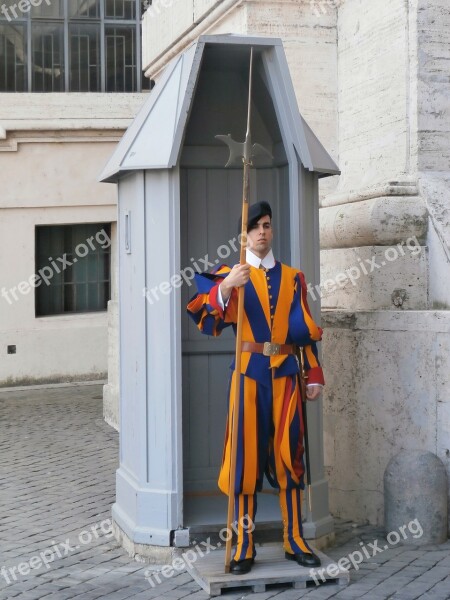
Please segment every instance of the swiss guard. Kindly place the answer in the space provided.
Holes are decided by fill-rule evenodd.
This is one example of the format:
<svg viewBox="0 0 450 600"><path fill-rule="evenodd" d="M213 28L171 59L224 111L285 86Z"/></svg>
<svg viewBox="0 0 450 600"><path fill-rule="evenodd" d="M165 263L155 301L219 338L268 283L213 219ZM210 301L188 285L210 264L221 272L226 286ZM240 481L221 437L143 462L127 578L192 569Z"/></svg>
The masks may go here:
<svg viewBox="0 0 450 600"><path fill-rule="evenodd" d="M324 379L316 344L322 338L322 329L313 321L307 300L307 288L304 275L301 271L275 260L272 249L273 232L271 207L266 201L248 207L245 259L233 267L222 265L210 272L196 275L197 293L188 304L187 310L201 332L210 336L219 336L225 327L232 326L236 334L238 319L238 297L242 288L243 299L240 338L240 369L238 374L233 363L228 392L229 407L222 463L218 483L222 492L228 495L238 529L237 542L229 568L230 573L241 574L249 572L256 556L253 534L257 505L257 492L262 490L264 473L271 486L278 489L284 532L285 558L306 567L320 566L320 560L306 543L303 535L301 511L301 492L304 488L305 461L304 454L305 415L301 401L316 400L321 394ZM233 423L233 407L238 407L239 418ZM297 355L300 346L303 370ZM307 383L302 386L302 371ZM233 426L237 436L232 437Z"/></svg>

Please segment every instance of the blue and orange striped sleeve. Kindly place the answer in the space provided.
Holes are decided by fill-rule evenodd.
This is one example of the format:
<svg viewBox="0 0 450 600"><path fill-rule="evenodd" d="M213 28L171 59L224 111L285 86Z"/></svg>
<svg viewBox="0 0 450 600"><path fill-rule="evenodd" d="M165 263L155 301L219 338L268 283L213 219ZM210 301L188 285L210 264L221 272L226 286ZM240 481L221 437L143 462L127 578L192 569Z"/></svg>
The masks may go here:
<svg viewBox="0 0 450 600"><path fill-rule="evenodd" d="M216 337L220 335L223 329L231 325L235 320L235 297L236 295L234 289L226 310L223 310L218 301L217 297L219 285L232 269L225 265L221 265L209 273L195 274L195 280L197 287L197 293L190 301L187 306L187 312L196 324L199 330L204 334Z"/></svg>

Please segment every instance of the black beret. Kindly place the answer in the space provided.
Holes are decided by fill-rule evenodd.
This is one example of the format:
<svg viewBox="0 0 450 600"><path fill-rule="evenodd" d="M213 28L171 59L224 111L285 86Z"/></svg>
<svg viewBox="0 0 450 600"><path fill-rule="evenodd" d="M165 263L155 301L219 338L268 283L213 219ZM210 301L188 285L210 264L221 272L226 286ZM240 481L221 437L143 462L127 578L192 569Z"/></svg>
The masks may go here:
<svg viewBox="0 0 450 600"><path fill-rule="evenodd" d="M268 202L259 202L249 206L248 215L248 219L247 232L251 230L263 216L269 216L272 220L272 211L271 207ZM238 232L240 235L242 228L242 215L239 219Z"/></svg>

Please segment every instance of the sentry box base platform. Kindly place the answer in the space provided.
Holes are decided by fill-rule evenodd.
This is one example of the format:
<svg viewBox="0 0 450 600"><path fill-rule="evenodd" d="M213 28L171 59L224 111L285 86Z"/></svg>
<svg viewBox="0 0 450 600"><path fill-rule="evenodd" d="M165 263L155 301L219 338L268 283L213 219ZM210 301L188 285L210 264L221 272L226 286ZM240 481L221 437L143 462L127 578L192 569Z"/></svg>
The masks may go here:
<svg viewBox="0 0 450 600"><path fill-rule="evenodd" d="M256 592L264 592L271 588L287 586L297 590L322 585L335 585L344 586L348 585L350 579L348 571L340 567L322 552L314 550L321 560L322 565L314 569L299 566L296 562L286 560L281 544L257 548L257 557L250 573L243 575L224 574L225 550L215 550L204 556L197 559L188 570L195 581L212 597L219 596L229 591L235 591L239 589Z"/></svg>

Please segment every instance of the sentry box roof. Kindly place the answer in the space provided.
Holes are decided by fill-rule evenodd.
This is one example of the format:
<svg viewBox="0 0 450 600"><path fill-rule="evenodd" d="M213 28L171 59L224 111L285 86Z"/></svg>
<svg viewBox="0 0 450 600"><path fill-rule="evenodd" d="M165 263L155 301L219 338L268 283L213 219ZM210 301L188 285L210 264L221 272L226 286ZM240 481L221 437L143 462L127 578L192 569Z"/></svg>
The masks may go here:
<svg viewBox="0 0 450 600"><path fill-rule="evenodd" d="M209 152L225 165L228 157L228 149L214 137L218 134L230 134L237 141L245 141L250 47L254 46L255 58L252 110L252 140L271 149L276 164L280 165L287 162L285 149L293 147L305 169L318 173L319 177L339 174L339 169L299 112L294 90L281 40L277 39L230 35L201 36L201 38L183 53L172 60L166 68L137 116L126 132L100 177L100 181L116 182L129 171L172 168L182 162L183 151L193 160L196 148L209 148ZM256 166L264 167L264 159L258 159Z"/></svg>

